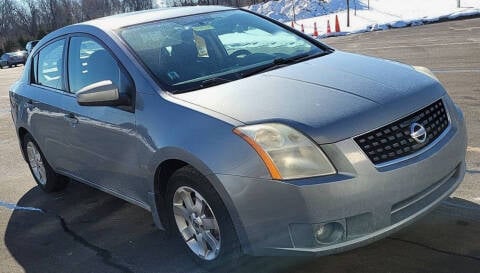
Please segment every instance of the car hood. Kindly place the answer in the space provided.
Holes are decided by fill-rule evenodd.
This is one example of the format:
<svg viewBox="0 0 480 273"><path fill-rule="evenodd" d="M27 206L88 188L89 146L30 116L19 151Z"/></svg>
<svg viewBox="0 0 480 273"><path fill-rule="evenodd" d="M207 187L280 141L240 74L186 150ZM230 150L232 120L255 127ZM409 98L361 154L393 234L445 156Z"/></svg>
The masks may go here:
<svg viewBox="0 0 480 273"><path fill-rule="evenodd" d="M320 144L336 142L380 127L419 109L444 95L445 91L438 81L416 71L410 66L396 62L343 52L336 51L331 54L236 81L196 91L175 95L177 98L233 118L245 124L251 124L263 122L280 122L291 126L307 134Z"/></svg>

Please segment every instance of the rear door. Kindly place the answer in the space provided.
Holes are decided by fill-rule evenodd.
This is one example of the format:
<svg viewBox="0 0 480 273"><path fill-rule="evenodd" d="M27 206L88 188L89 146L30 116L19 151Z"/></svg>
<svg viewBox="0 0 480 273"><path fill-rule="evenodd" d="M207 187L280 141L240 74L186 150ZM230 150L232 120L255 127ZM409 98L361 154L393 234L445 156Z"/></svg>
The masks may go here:
<svg viewBox="0 0 480 273"><path fill-rule="evenodd" d="M25 112L28 129L40 147L50 165L57 170L63 170L68 169L68 164L67 157L69 149L69 145L64 133L68 128L68 124L65 119L66 112L61 107L62 101L65 94L64 59L65 43L65 39L61 38L53 41L42 48L32 59L31 66L25 69L31 69L30 74L31 75L30 84L25 85L21 92L22 99L26 110Z"/></svg>
<svg viewBox="0 0 480 273"><path fill-rule="evenodd" d="M136 133L134 107L88 106L81 106L77 103L75 95L81 88L100 81L110 80L123 92L134 98L134 89L132 80L126 71L119 63L105 45L93 37L89 36L72 36L69 41L68 64L68 84L71 95L65 98L64 103L72 123L67 132L71 147L72 174L78 178L137 200L145 200L146 190L140 185L138 174L139 170L136 149L136 144L138 140Z"/></svg>

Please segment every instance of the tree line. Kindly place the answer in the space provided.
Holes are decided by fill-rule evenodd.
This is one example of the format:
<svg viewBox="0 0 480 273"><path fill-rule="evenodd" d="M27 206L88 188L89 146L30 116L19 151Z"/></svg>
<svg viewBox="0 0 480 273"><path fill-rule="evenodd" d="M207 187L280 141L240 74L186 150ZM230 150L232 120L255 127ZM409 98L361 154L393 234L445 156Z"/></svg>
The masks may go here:
<svg viewBox="0 0 480 273"><path fill-rule="evenodd" d="M4 52L8 52L24 49L25 45L28 41L40 39L50 32L64 26L114 14L150 9L158 7L160 1L156 0L0 0L0 56ZM264 1L262 0L164 0L162 5L173 6L200 5L214 5L243 6Z"/></svg>

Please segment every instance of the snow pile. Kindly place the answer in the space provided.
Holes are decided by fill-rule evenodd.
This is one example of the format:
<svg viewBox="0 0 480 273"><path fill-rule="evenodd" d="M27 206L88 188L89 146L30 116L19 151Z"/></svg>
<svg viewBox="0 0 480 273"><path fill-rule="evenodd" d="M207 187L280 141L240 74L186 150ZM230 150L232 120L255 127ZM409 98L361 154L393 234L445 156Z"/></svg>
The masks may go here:
<svg viewBox="0 0 480 273"><path fill-rule="evenodd" d="M306 19L320 16L346 9L346 1L335 1L305 0L297 0L295 3L295 16L297 20ZM274 19L282 22L291 21L293 18L293 0L280 0L278 1L271 1L264 3L253 5L247 8L253 11L262 14Z"/></svg>
<svg viewBox="0 0 480 273"><path fill-rule="evenodd" d="M461 0L461 7L457 9L457 0L369 0L370 4L368 9L368 0L350 0L350 27L346 26L347 21L346 0L295 0L295 8L296 28L300 30L300 25L304 24L305 32L309 34L313 33L313 24L317 22L318 30L321 36L325 37L328 19L333 30L335 23L335 15L338 15L342 32L339 34L345 34L410 26L414 26L445 19L453 19L464 16L480 15L480 0ZM293 0L281 0L277 1L271 1L246 7L248 9L267 16L290 25L293 18Z"/></svg>

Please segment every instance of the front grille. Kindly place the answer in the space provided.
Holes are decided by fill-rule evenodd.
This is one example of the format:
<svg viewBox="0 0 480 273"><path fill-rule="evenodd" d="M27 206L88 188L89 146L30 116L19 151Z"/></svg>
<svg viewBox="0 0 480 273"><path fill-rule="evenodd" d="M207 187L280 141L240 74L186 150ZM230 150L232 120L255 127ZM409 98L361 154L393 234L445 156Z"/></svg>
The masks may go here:
<svg viewBox="0 0 480 273"><path fill-rule="evenodd" d="M432 104L410 115L378 129L354 138L356 142L374 164L379 164L407 156L416 152L433 142L438 136L442 134L449 124L447 113L444 105L441 99ZM417 123L423 125L427 133L427 137L423 143L419 143L411 137L410 127L412 123Z"/></svg>

